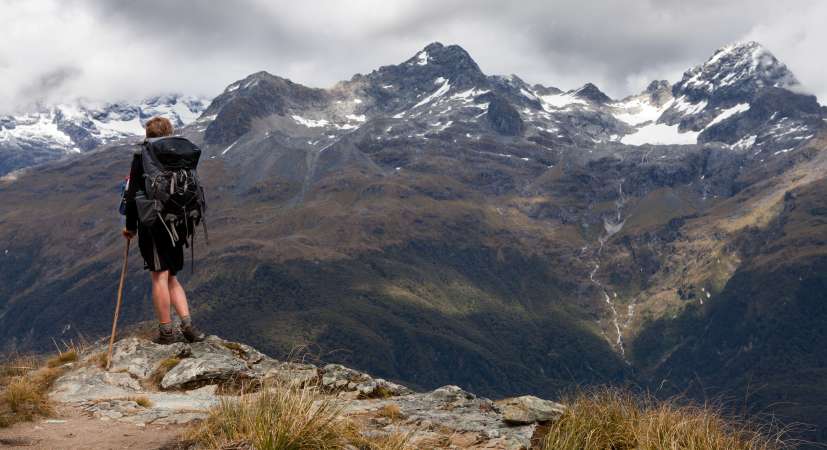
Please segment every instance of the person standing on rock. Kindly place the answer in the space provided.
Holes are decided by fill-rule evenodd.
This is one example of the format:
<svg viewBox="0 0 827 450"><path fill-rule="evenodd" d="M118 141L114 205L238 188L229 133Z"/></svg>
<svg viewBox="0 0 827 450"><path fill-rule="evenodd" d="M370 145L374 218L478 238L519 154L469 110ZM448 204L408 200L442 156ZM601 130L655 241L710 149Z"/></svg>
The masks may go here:
<svg viewBox="0 0 827 450"><path fill-rule="evenodd" d="M186 293L176 275L183 267L185 246L192 246L195 228L203 218L203 190L200 186L195 170L201 150L183 137L173 137L173 125L167 118L153 117L145 124L146 138L142 143L140 151L134 154L126 191L124 196L126 225L122 232L123 236L130 241L137 233L140 252L151 275L153 303L159 325L158 344L170 344L176 341L176 335L172 322L170 304L174 308L181 321L180 331L188 342L202 341L206 336L192 324Z"/></svg>

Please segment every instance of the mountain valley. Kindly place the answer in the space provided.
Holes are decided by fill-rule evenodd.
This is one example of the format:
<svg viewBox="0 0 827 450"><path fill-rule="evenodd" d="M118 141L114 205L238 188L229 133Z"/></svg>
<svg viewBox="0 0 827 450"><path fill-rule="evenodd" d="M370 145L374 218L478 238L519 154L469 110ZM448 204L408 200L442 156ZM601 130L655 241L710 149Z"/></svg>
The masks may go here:
<svg viewBox="0 0 827 450"><path fill-rule="evenodd" d="M577 385L626 384L703 400L716 396L748 400L742 409L816 425L807 438L827 441L827 344L823 325L827 312L827 109L803 89L790 70L757 42L726 45L674 83L654 80L642 93L614 100L591 83L569 90L525 82L517 76L485 75L465 49L433 42L406 61L352 77L328 89L311 88L262 71L232 83L212 100L173 96L149 108L124 105L76 115L78 121L63 121L67 108L53 108L30 126L21 118L0 118L0 237L0 348L10 351L52 348L53 341L94 338L108 333L123 245L117 208L119 184L128 169L141 120L155 114L175 115L180 133L202 146L201 177L207 185L209 244L197 236L194 273L182 273L197 319L213 333L254 346L281 359L294 355L343 364L422 390L450 384L490 397L532 393L548 399ZM121 320L132 324L152 319L149 284L133 251Z"/></svg>

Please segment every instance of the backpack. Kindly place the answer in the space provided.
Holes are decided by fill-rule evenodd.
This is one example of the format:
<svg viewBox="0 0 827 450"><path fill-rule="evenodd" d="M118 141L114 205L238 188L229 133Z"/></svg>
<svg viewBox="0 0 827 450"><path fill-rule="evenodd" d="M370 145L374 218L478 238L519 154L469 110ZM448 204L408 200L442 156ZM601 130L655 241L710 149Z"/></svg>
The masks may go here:
<svg viewBox="0 0 827 450"><path fill-rule="evenodd" d="M201 223L207 239L205 216L206 206L204 190L198 178L197 167L201 153L200 148L184 137L175 137L150 138L142 143L141 155L145 181L145 192L137 194L135 199L140 222L144 225L150 227L159 222L163 224L174 246L181 241L194 240L194 228ZM184 237L179 234L182 227L185 231Z"/></svg>

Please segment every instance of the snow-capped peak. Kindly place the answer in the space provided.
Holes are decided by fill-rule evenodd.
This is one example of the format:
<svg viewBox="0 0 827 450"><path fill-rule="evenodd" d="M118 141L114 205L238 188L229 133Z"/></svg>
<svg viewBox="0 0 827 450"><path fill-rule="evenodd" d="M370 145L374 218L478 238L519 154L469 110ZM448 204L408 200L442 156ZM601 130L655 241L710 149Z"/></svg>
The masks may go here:
<svg viewBox="0 0 827 450"><path fill-rule="evenodd" d="M746 92L765 87L774 87L787 88L798 84L797 78L788 70L786 65L781 62L768 50L759 43L751 41L728 45L719 49L704 63L685 72L681 81L676 84L675 88L677 97L679 92L687 95L690 99L695 100L701 97L714 95L719 92Z"/></svg>
<svg viewBox="0 0 827 450"><path fill-rule="evenodd" d="M12 116L6 116L0 119L0 149L8 154L15 153L14 164L0 164L0 174L16 168L58 157L71 153L79 153L119 139L144 135L143 124L151 117L162 116L171 120L176 128L194 122L209 103L208 99L177 94L167 94L149 98L137 103L118 102L114 103L98 103L84 100L41 107L36 111Z"/></svg>

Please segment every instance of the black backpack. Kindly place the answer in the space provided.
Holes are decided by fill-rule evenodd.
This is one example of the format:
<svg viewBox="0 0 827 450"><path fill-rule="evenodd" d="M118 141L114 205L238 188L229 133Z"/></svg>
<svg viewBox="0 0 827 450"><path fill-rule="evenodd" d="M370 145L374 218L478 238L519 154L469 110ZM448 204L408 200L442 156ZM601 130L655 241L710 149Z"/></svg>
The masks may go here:
<svg viewBox="0 0 827 450"><path fill-rule="evenodd" d="M159 222L164 226L174 245L181 241L194 240L194 227L200 224L204 227L205 239L207 235L205 218L206 206L204 191L197 174L197 167L201 153L200 148L185 138L176 136L148 139L142 143L141 155L145 181L145 193L136 195L136 204L140 220L143 225L150 227ZM178 234L183 228L185 236Z"/></svg>

